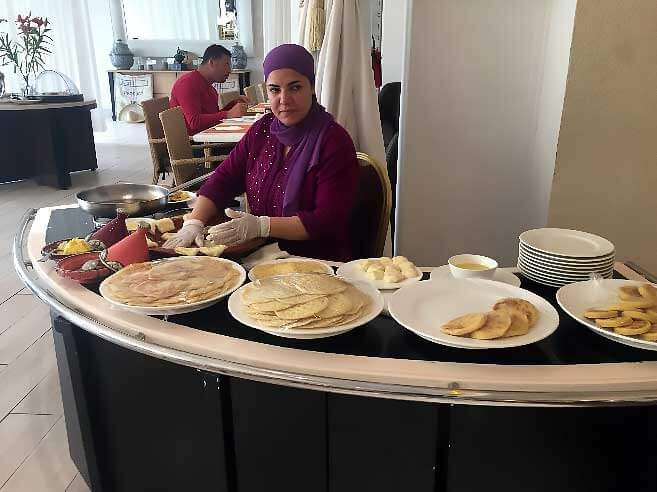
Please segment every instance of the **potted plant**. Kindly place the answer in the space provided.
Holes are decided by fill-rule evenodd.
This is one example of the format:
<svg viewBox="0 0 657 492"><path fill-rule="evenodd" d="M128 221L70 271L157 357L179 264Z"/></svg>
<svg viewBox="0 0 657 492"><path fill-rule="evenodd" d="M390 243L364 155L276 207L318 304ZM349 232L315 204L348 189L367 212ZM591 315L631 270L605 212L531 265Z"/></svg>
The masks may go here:
<svg viewBox="0 0 657 492"><path fill-rule="evenodd" d="M0 33L0 66L13 65L13 72L19 74L24 81L23 95L28 97L33 91L29 78L34 76L45 67L45 57L51 53L52 39L48 33L51 31L48 19L34 16L30 13L26 16L17 15L16 23L18 34L18 41L11 41L7 32ZM8 21L5 19L0 19L0 24Z"/></svg>

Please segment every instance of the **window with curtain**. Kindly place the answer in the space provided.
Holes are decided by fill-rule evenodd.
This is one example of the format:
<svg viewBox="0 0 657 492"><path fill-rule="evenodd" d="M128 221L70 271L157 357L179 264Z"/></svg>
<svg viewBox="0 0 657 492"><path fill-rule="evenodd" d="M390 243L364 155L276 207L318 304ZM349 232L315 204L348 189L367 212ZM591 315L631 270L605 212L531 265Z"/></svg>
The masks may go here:
<svg viewBox="0 0 657 492"><path fill-rule="evenodd" d="M235 10L235 1L229 2L217 0L123 0L123 8L126 30L128 38L160 40L172 39L181 40L202 40L215 41L219 40L219 26L230 26L232 20L234 26Z"/></svg>

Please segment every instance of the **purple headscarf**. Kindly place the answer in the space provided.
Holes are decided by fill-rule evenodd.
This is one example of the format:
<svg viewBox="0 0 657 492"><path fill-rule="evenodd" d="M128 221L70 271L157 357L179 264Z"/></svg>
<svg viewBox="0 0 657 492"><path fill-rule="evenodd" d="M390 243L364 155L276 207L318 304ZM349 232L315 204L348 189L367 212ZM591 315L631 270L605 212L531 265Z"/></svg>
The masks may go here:
<svg viewBox="0 0 657 492"><path fill-rule="evenodd" d="M270 132L284 145L288 147L298 145L290 159L288 176L283 203L283 216L290 216L295 215L299 208L299 195L306 173L318 164L321 145L326 131L333 121L333 117L317 101L313 94L313 102L309 112L305 118L297 124L289 127L283 124L278 118L274 118L270 127ZM302 46L293 44L283 44L271 50L267 55L263 64L265 81L272 71L285 68L294 70L307 77L313 86L315 81L314 66L314 60L311 54Z"/></svg>

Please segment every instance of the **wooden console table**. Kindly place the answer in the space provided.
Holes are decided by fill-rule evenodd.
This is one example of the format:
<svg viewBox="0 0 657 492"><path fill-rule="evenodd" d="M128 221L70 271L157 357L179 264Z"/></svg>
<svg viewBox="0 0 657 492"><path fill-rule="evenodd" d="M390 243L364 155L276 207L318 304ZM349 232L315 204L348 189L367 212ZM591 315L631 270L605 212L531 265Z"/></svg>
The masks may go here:
<svg viewBox="0 0 657 492"><path fill-rule="evenodd" d="M116 122L116 111L114 81L116 73L131 75L153 74L153 98L170 97L171 89L178 76L189 71L159 70L109 70L108 77L112 110L112 119ZM221 84L221 90L227 92L239 89L240 94L244 94L244 88L250 85L250 70L234 69L225 83Z"/></svg>
<svg viewBox="0 0 657 492"><path fill-rule="evenodd" d="M6 182L34 178L40 184L65 189L71 186L70 172L97 169L95 146L90 111L96 107L95 99L81 102L20 104L7 102L0 103L0 147L1 151L0 166L0 182Z"/></svg>

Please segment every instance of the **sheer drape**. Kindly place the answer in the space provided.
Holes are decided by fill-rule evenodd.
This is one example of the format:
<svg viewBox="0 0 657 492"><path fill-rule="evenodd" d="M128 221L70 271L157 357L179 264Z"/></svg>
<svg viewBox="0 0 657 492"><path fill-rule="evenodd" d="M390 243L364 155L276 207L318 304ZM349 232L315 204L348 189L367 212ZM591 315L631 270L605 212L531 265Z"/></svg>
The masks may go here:
<svg viewBox="0 0 657 492"><path fill-rule="evenodd" d="M320 52L315 86L318 100L350 134L358 151L365 152L382 164L386 162L376 92L372 70L369 34L369 5L367 0L333 0L327 23L323 44Z"/></svg>
<svg viewBox="0 0 657 492"><path fill-rule="evenodd" d="M265 56L272 48L283 44L292 42L291 22L291 0L265 0L263 3L263 43Z"/></svg>
<svg viewBox="0 0 657 492"><path fill-rule="evenodd" d="M14 21L18 14L26 14L30 12L37 16L48 17L51 23L53 40L52 53L46 60L46 68L59 71L67 75L76 83L86 99L100 99L100 82L96 67L96 56L88 7L94 3L83 0L2 0L0 4L0 18L7 18L10 22L0 24L0 29L9 32L14 39L16 31ZM11 65L0 68L8 80L8 91L19 92L21 88L21 79L12 72ZM96 110L91 112L95 130L102 130L106 127L100 111Z"/></svg>

